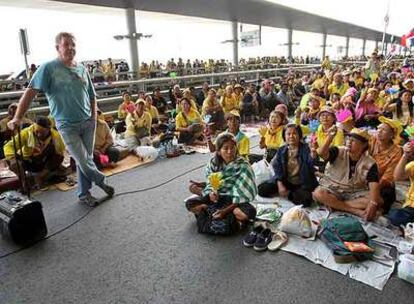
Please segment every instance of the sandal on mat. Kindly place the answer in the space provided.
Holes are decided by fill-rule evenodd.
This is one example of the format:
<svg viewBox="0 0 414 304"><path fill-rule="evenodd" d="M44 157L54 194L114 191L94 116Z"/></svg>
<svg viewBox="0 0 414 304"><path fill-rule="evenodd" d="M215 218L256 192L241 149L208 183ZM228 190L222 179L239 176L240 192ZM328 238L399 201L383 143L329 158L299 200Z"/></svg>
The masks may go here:
<svg viewBox="0 0 414 304"><path fill-rule="evenodd" d="M272 240L268 245L268 250L271 251L275 251L279 249L287 242L288 238L287 234L281 231L278 231L273 235Z"/></svg>

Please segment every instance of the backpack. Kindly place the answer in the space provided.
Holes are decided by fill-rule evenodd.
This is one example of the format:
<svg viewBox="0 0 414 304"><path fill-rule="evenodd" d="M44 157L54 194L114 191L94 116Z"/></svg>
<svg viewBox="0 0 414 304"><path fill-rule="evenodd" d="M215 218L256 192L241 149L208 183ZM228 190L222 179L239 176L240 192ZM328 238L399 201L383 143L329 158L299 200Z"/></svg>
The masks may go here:
<svg viewBox="0 0 414 304"><path fill-rule="evenodd" d="M239 230L239 224L236 219L233 213L229 213L225 218L221 219L213 219L212 215L218 210L223 208L223 204L216 203L208 206L206 210L202 213L196 216L197 221L198 233L216 235L222 235L226 236L231 235L235 233Z"/></svg>
<svg viewBox="0 0 414 304"><path fill-rule="evenodd" d="M333 251L334 258L337 263L347 263L366 260L372 258L374 250L372 247L372 242L357 219L349 216L341 216L336 218L326 219L321 222L321 229L319 236L324 243Z"/></svg>

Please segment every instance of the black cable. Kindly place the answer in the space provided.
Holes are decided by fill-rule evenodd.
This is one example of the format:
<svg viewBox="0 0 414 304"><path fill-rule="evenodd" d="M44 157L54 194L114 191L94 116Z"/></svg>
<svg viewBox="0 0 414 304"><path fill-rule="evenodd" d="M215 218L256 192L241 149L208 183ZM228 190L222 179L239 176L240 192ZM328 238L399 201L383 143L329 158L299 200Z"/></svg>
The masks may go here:
<svg viewBox="0 0 414 304"><path fill-rule="evenodd" d="M73 226L89 215L95 208L90 208L86 213L76 220L68 225L49 235L44 238L37 241L26 246L24 246L18 249L2 255L1 254L0 259L1 259L19 252L29 248L41 242L61 233ZM136 193L142 192L154 189L160 187L177 179L187 174L202 168L206 165L204 164L199 166L198 166L184 172L159 184L149 187L141 189L119 193L114 196L121 196Z"/></svg>
<svg viewBox="0 0 414 304"><path fill-rule="evenodd" d="M2 255L0 257L2 259L19 252L29 248L41 242L59 234L65 231L79 222L90 214L96 208L90 208L86 213L76 220L68 225L42 239L30 244L31 245L24 246L18 249ZM184 172L159 184L146 188L123 192L116 194L114 197L137 193L155 189L173 181L187 174L202 168L205 167L205 164L198 166ZM256 145L250 148L253 149L260 145Z"/></svg>
<svg viewBox="0 0 414 304"><path fill-rule="evenodd" d="M135 193L142 192L154 189L164 185L174 180L187 174L197 170L206 166L205 165L204 163L203 165L193 168L179 175L173 177L168 180L157 185L141 189L134 190L130 191L123 192L115 194L115 196L121 196Z"/></svg>

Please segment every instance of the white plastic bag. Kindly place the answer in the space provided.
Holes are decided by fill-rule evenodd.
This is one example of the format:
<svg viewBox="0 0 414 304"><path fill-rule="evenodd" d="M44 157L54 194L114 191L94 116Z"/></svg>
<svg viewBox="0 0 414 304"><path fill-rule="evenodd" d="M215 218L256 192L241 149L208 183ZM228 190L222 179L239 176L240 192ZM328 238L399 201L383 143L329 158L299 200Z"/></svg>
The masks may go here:
<svg viewBox="0 0 414 304"><path fill-rule="evenodd" d="M139 146L134 149L134 153L144 161L146 162L155 160L158 156L158 152L157 149L151 146Z"/></svg>
<svg viewBox="0 0 414 304"><path fill-rule="evenodd" d="M256 185L259 185L264 182L270 179L274 174L273 168L269 164L265 159L264 159L252 164L252 168L254 172Z"/></svg>
<svg viewBox="0 0 414 304"><path fill-rule="evenodd" d="M309 216L305 210L300 206L294 206L287 211L282 217L279 229L285 232L304 237L310 237L312 233L312 227L311 222Z"/></svg>
<svg viewBox="0 0 414 304"><path fill-rule="evenodd" d="M117 145L123 148L125 148L129 150L129 151L133 151L138 145L139 147L139 142L136 137L132 136L131 137L123 138L124 139L115 140L115 145Z"/></svg>

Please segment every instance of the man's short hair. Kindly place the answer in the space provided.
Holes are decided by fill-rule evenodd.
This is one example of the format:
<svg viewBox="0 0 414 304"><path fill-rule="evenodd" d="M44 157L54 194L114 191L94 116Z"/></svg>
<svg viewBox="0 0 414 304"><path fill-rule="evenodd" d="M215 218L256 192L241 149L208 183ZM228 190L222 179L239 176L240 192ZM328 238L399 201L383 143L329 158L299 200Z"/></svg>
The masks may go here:
<svg viewBox="0 0 414 304"><path fill-rule="evenodd" d="M36 124L44 128L49 129L51 128L51 123L48 117L44 116L38 116L36 119Z"/></svg>
<svg viewBox="0 0 414 304"><path fill-rule="evenodd" d="M64 37L65 38L69 38L73 40L75 40L75 38L73 34L68 32L61 32L57 34L55 38L55 44L58 45Z"/></svg>

